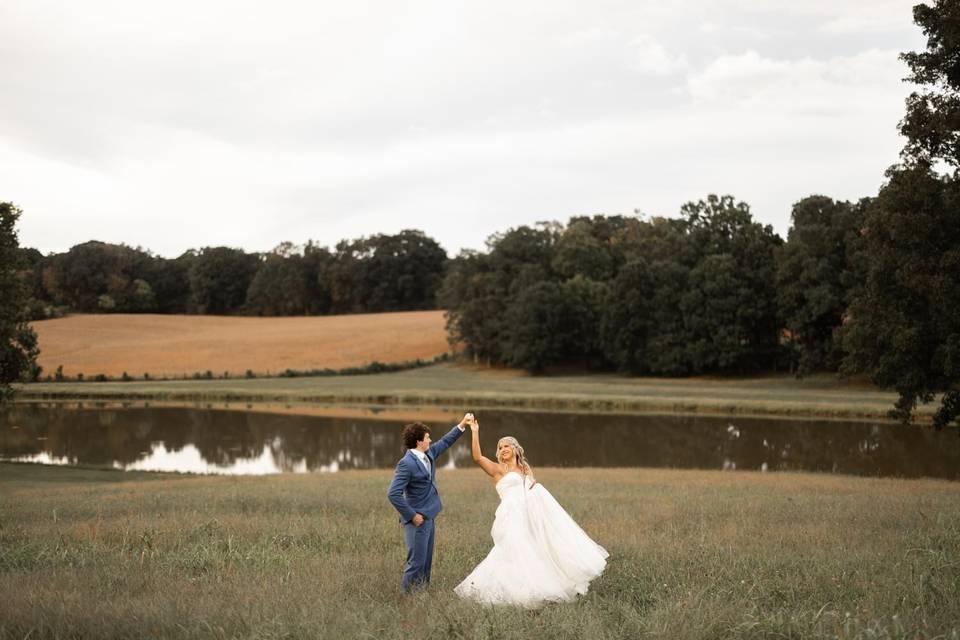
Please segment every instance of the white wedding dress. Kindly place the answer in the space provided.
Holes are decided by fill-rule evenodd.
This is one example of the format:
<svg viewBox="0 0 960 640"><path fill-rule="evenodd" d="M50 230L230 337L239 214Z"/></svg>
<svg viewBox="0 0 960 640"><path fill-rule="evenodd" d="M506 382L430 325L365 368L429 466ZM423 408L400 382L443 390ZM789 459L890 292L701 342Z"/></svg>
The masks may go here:
<svg viewBox="0 0 960 640"><path fill-rule="evenodd" d="M491 531L494 545L489 553L455 590L459 596L488 604L507 604L535 608L549 602L567 601L587 592L589 583L604 571L608 553L584 532L543 486L515 472L509 472L497 482L496 489L501 499Z"/></svg>

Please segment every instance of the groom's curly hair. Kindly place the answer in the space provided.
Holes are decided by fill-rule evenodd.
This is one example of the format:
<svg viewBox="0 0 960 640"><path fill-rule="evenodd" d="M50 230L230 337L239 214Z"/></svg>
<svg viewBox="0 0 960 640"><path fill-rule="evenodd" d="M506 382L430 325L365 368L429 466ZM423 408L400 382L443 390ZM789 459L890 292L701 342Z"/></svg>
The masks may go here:
<svg viewBox="0 0 960 640"><path fill-rule="evenodd" d="M405 426L403 432L403 438L404 446L409 449L415 448L418 442L422 440L425 436L427 434L431 432L430 428L420 422L415 422Z"/></svg>

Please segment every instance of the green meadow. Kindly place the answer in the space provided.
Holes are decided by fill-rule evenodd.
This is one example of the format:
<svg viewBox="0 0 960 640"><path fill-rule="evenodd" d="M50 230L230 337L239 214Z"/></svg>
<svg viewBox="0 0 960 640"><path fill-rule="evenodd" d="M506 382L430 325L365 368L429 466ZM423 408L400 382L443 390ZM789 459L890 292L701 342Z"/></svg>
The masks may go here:
<svg viewBox="0 0 960 640"><path fill-rule="evenodd" d="M4 463L0 465L0 633L3 638L646 638L960 638L960 484L933 480L882 479L815 474L662 470L535 469L539 478L593 538L612 554L605 572L579 601L532 610L486 607L459 600L451 590L491 548L489 530L498 499L490 482L477 469L443 470L438 478L446 509L439 521L433 585L424 593L405 598L397 592L404 552L400 528L385 496L390 470L258 477L190 476Z"/></svg>
<svg viewBox="0 0 960 640"><path fill-rule="evenodd" d="M860 381L838 379L836 375L819 375L798 379L788 374L735 378L661 378L598 374L529 376L514 372L445 363L398 372L361 375L275 378L109 382L67 382L18 385L20 399L157 400L191 402L263 402L346 403L455 406L460 407L503 407L548 410L682 412L686 413L882 419L893 406L897 396ZM920 420L928 419L935 405L928 405L917 412Z"/></svg>

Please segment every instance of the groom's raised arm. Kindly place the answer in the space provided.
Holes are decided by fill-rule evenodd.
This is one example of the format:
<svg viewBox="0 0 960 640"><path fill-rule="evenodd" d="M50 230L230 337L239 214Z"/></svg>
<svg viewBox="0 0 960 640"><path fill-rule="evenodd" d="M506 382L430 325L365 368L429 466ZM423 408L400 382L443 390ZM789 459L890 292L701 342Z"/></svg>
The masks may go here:
<svg viewBox="0 0 960 640"><path fill-rule="evenodd" d="M430 452L435 460L451 446L452 446L465 430L459 425L455 425L450 431L437 442L430 446Z"/></svg>
<svg viewBox="0 0 960 640"><path fill-rule="evenodd" d="M409 504L404 495L404 491L410 479L410 473L401 459L396 468L394 477L388 489L387 496L389 501L399 513L404 524L412 520L417 513Z"/></svg>

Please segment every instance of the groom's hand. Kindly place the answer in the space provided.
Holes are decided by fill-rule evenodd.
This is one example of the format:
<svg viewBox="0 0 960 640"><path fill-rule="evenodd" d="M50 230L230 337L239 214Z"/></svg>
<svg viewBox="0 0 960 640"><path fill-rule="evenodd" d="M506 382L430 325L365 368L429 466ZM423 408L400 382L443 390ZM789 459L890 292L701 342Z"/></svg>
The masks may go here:
<svg viewBox="0 0 960 640"><path fill-rule="evenodd" d="M413 517L411 521L414 525L418 527L422 525L424 521L424 516L419 513L416 513L414 517Z"/></svg>
<svg viewBox="0 0 960 640"><path fill-rule="evenodd" d="M470 426L474 421L474 417L472 413L466 413L461 420L458 425L463 431L466 426Z"/></svg>

